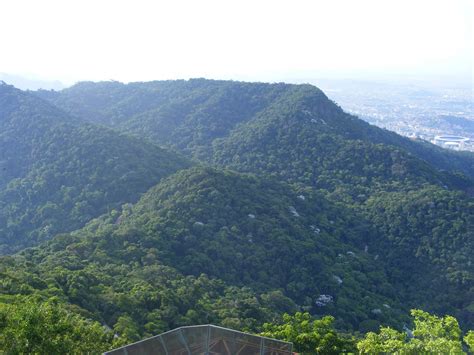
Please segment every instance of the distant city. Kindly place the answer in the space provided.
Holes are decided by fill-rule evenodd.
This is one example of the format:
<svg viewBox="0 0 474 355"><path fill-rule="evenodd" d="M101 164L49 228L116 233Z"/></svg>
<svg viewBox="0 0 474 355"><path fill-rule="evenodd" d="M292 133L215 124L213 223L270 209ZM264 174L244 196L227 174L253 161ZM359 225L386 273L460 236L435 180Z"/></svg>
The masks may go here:
<svg viewBox="0 0 474 355"><path fill-rule="evenodd" d="M373 82L324 79L311 82L319 87L334 101L346 111L356 115L370 123L413 139L425 140L447 149L474 151L474 101L472 88L431 86L416 84L390 84Z"/></svg>

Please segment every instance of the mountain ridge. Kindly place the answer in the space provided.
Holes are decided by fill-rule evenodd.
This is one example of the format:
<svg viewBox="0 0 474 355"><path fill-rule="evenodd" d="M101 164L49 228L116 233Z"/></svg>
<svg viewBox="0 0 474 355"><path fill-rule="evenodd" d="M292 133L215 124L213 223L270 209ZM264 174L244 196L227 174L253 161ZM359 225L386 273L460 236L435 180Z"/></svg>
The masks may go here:
<svg viewBox="0 0 474 355"><path fill-rule="evenodd" d="M78 228L90 219L106 212L108 208L135 200L161 177L190 164L187 160L153 145L110 129L72 118L59 109L29 93L25 93L10 86L2 85L0 89L0 158L4 172L0 176L0 243L2 252L11 252L25 246L30 246L51 237L57 233Z"/></svg>
<svg viewBox="0 0 474 355"><path fill-rule="evenodd" d="M118 129L154 140L159 144L170 146L189 156L208 161L212 160L212 146L215 139L225 138L241 124L252 120L265 109L272 105L278 110L284 110L286 105L319 103L321 120L314 118L322 128L332 127L336 119L339 123L335 128L337 135L344 133L343 138L357 139L374 143L384 143L406 151L440 169L462 171L473 179L474 175L474 158L472 154L461 154L444 150L431 144L415 142L383 129L373 126L345 112L316 87L308 84L297 85L280 83L274 84L237 82L199 79L172 81L160 81L124 84L116 82L106 82L98 83L86 82L58 92L50 92L40 91L36 93L58 106L85 119L94 120L94 114L109 117L121 117L121 121L109 124ZM98 99L106 96L106 103L98 106L90 105L88 113L78 111L86 99ZM187 129L179 124L185 116ZM97 119L103 124L107 119ZM278 106L278 101L287 101ZM155 125L164 120L165 124ZM255 101L260 101L260 105L255 105ZM242 113L242 107L246 107L246 111ZM183 142L183 137L190 137ZM165 128L165 133L159 134ZM233 123L229 126L229 120Z"/></svg>

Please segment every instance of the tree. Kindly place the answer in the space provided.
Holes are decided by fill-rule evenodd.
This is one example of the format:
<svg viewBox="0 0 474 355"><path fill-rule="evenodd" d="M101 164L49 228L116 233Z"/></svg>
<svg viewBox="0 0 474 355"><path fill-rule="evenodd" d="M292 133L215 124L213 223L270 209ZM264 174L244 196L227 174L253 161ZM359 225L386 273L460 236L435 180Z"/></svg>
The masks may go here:
<svg viewBox="0 0 474 355"><path fill-rule="evenodd" d="M263 327L264 331L260 335L292 342L294 345L294 350L303 354L337 354L355 351L355 344L353 339L344 337L337 333L333 325L335 319L331 316L326 316L321 319L313 319L309 313L296 312L293 316L284 313L283 320L283 324L264 323Z"/></svg>
<svg viewBox="0 0 474 355"><path fill-rule="evenodd" d="M357 344L357 347L362 354L367 353L422 354L463 354L461 338L461 332L457 320L451 316L439 317L420 310L414 309L410 312L414 320L414 328L413 332L409 334L386 327L381 328L379 334L369 332L364 339Z"/></svg>
<svg viewBox="0 0 474 355"><path fill-rule="evenodd" d="M474 331L470 329L464 338L464 342L468 345L470 353L474 353Z"/></svg>
<svg viewBox="0 0 474 355"><path fill-rule="evenodd" d="M140 339L140 336L138 327L131 317L127 315L123 315L118 318L117 322L114 326L114 331L115 331L122 336L126 338L131 340L136 341Z"/></svg>
<svg viewBox="0 0 474 355"><path fill-rule="evenodd" d="M55 354L78 353L99 353L113 348L114 333L106 329L97 322L87 320L67 310L55 300L43 302L30 298L28 298L18 303L10 304L0 304L0 353L11 354Z"/></svg>

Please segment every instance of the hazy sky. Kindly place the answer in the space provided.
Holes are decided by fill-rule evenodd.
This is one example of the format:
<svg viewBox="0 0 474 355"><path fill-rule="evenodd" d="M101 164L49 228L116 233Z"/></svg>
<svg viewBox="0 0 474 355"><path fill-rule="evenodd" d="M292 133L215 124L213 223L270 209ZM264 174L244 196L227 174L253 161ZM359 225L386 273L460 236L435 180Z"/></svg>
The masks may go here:
<svg viewBox="0 0 474 355"><path fill-rule="evenodd" d="M0 0L0 72L34 75L46 79L57 79L68 83L78 80L113 80L128 81L198 77L274 81L289 78L304 78L313 76L366 77L405 75L420 75L472 79L474 42L473 29L473 0L320 0L304 1L250 0L227 1L194 0L190 1L100 0Z"/></svg>

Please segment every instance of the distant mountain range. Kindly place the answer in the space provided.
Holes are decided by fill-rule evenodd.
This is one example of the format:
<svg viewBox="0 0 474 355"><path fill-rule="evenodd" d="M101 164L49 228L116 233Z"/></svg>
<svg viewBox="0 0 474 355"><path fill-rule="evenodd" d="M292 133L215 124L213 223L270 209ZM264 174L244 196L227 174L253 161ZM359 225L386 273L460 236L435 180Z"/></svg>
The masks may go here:
<svg viewBox="0 0 474 355"><path fill-rule="evenodd" d="M20 89L25 90L36 90L40 89L49 90L59 90L63 89L67 86L59 81L50 81L33 78L19 75L15 75L6 73L0 73L0 81L3 81Z"/></svg>

